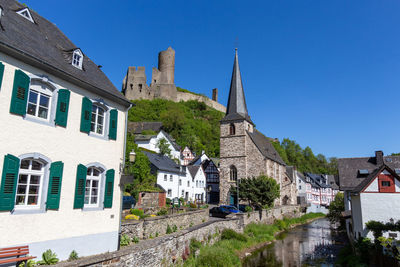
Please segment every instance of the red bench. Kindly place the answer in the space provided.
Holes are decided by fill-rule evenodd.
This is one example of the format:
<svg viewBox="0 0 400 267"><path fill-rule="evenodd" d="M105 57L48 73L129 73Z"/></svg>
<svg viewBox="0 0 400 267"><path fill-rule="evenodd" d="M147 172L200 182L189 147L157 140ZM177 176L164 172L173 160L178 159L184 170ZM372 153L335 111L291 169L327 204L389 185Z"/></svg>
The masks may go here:
<svg viewBox="0 0 400 267"><path fill-rule="evenodd" d="M29 247L27 246L18 246L16 247L0 248L0 264L10 263L17 262L15 263L21 262L25 262L25 266L27 262L27 261L37 257L29 256L28 257L29 251Z"/></svg>

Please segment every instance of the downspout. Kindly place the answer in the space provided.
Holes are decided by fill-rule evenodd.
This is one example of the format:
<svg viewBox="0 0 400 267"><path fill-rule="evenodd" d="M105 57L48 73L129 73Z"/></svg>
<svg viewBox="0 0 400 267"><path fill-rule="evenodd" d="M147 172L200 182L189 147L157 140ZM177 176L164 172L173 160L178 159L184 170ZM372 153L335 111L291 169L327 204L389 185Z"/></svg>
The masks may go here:
<svg viewBox="0 0 400 267"><path fill-rule="evenodd" d="M125 127L124 142L123 157L122 168L122 172L120 169L120 184L121 182L121 177L123 174L125 168L126 148L127 135L128 123L128 112L133 105L132 102L128 108L127 108L125 116ZM122 218L123 198L123 190L120 185L121 196L120 197L119 223L118 236L118 251L120 248L121 228L122 222Z"/></svg>

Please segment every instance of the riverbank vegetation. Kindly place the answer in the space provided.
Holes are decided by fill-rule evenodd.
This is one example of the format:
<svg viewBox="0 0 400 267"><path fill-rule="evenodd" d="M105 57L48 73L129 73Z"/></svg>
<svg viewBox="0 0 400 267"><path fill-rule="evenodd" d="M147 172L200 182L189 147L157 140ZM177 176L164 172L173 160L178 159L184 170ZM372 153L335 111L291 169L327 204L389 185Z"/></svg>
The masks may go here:
<svg viewBox="0 0 400 267"><path fill-rule="evenodd" d="M329 208L329 212L327 216L330 221L332 224L337 223L339 224L339 228L342 230L346 229L345 228L345 220L341 213L345 211L344 202L344 195L342 192L338 192L335 197L333 201L330 203Z"/></svg>
<svg viewBox="0 0 400 267"><path fill-rule="evenodd" d="M186 267L211 267L216 266L220 267L241 266L240 253L242 251L253 247L261 243L271 242L275 240L275 235L281 231L287 230L295 225L306 223L314 219L324 217L325 215L321 213L309 213L297 218L285 218L281 220L277 220L274 224L260 224L252 223L246 226L243 233L239 233L229 229L222 231L220 240L210 246L199 246L198 241L192 240L192 242L197 244L195 246L191 246L191 255L189 257L182 265ZM196 247L195 251L192 247ZM195 252L199 249L198 253Z"/></svg>

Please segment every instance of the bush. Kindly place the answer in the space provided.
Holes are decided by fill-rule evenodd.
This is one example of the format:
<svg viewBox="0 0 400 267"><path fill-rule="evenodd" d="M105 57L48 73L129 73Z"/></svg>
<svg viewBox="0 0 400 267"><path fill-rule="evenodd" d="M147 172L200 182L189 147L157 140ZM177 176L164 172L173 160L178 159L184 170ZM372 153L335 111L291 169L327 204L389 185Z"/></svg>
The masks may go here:
<svg viewBox="0 0 400 267"><path fill-rule="evenodd" d="M70 254L68 260L69 261L77 260L79 257L78 258L78 254L74 249Z"/></svg>
<svg viewBox="0 0 400 267"><path fill-rule="evenodd" d="M132 242L135 243L139 243L139 238L137 236L133 236L135 237L132 237Z"/></svg>
<svg viewBox="0 0 400 267"><path fill-rule="evenodd" d="M245 212L252 212L253 210L250 206L246 206L245 208Z"/></svg>
<svg viewBox="0 0 400 267"><path fill-rule="evenodd" d="M26 267L24 266L30 267L34 267L37 263L33 260L31 259L27 261L25 266L25 262L20 263L18 266L19 267Z"/></svg>
<svg viewBox="0 0 400 267"><path fill-rule="evenodd" d="M174 232L178 231L176 230L178 229L176 225L174 224L172 228L172 231Z"/></svg>
<svg viewBox="0 0 400 267"><path fill-rule="evenodd" d="M169 205L167 206L171 205L172 200L170 198L166 198L166 205Z"/></svg>
<svg viewBox="0 0 400 267"><path fill-rule="evenodd" d="M234 239L242 242L246 242L247 241L247 237L244 234L238 233L235 231L231 229L224 229L221 234L221 240L227 240Z"/></svg>
<svg viewBox="0 0 400 267"><path fill-rule="evenodd" d="M165 208L161 208L160 211L157 212L157 216L163 216L168 214L168 210Z"/></svg>
<svg viewBox="0 0 400 267"><path fill-rule="evenodd" d="M198 206L194 203L190 203L190 208L196 209L197 207Z"/></svg>
<svg viewBox="0 0 400 267"><path fill-rule="evenodd" d="M145 218L145 215L143 210L137 209L132 209L130 210L131 214L135 215L142 219Z"/></svg>
<svg viewBox="0 0 400 267"><path fill-rule="evenodd" d="M125 234L121 236L120 242L120 246L122 247L130 245L131 240L127 234Z"/></svg>
<svg viewBox="0 0 400 267"><path fill-rule="evenodd" d="M171 234L173 232L171 227L169 226L171 225L167 225L166 234Z"/></svg>
<svg viewBox="0 0 400 267"><path fill-rule="evenodd" d="M40 265L53 265L57 263L58 263L59 259L57 257L56 253L52 252L52 250L51 249L47 249L42 255L42 260L37 262Z"/></svg>
<svg viewBox="0 0 400 267"><path fill-rule="evenodd" d="M193 237L190 241L190 246L189 244L190 250L190 254L193 254L194 255L198 249L199 250L202 246L202 243L194 238Z"/></svg>
<svg viewBox="0 0 400 267"><path fill-rule="evenodd" d="M240 261L233 250L228 250L228 249L216 246L211 246L213 247L204 247L201 251L201 252L196 261L196 265L194 266L200 267L204 267L215 266L222 267L241 266Z"/></svg>

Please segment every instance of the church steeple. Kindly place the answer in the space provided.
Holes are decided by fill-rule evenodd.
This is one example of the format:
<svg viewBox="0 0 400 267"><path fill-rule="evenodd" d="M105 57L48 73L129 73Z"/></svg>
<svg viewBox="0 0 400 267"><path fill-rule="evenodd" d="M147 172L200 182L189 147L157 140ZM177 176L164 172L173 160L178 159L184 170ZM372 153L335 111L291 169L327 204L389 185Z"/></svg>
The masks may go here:
<svg viewBox="0 0 400 267"><path fill-rule="evenodd" d="M233 120L244 119L252 123L252 122L248 114L247 108L241 76L238 59L237 47L235 53L234 63L231 81L230 89L226 114L222 121L229 121Z"/></svg>

